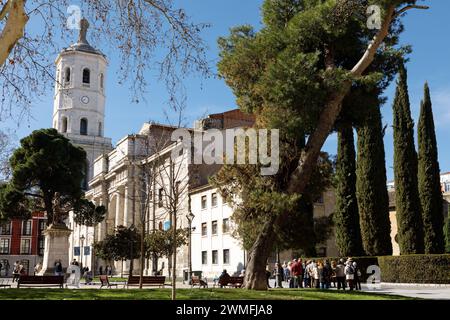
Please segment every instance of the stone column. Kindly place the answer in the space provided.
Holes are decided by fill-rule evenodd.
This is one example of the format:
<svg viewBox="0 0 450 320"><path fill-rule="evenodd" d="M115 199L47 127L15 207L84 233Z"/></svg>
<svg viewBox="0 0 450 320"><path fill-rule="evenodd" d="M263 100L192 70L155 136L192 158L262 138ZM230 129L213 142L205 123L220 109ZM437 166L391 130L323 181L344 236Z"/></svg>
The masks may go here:
<svg viewBox="0 0 450 320"><path fill-rule="evenodd" d="M124 208L123 221L123 225L127 227L130 225L131 225L129 217L132 216L128 213L131 209L131 202L130 204L131 198L130 189L127 184L125 187L124 194Z"/></svg>
<svg viewBox="0 0 450 320"><path fill-rule="evenodd" d="M43 260L43 265L39 275L54 275L54 264L57 260L61 260L64 273L69 265L69 237L72 232L68 227L64 225L60 225L56 226L52 224L44 231L45 239L45 248Z"/></svg>

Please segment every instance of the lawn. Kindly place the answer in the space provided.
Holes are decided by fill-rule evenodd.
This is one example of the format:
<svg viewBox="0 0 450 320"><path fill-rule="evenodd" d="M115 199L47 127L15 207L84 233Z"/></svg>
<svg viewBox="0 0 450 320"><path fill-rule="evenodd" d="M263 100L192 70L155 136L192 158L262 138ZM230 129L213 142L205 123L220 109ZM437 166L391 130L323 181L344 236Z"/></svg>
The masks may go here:
<svg viewBox="0 0 450 320"><path fill-rule="evenodd" d="M180 300L412 300L406 297L359 292L343 292L312 290L308 289L304 290L271 290L264 292L260 292L237 289L177 289L177 298ZM64 289L32 288L13 289L0 289L0 300L166 300L170 299L170 289L146 289L142 290L134 289L129 290L121 289L82 289L78 290Z"/></svg>

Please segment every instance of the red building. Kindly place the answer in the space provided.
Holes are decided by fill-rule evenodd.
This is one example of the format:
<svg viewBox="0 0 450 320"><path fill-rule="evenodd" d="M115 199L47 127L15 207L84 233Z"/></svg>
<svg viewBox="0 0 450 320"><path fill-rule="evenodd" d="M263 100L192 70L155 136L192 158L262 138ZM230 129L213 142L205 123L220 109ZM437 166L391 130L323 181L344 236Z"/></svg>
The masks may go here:
<svg viewBox="0 0 450 320"><path fill-rule="evenodd" d="M37 212L33 214L31 219L27 220L15 219L0 225L0 262L1 266L0 273L0 277L10 276L12 275L14 263L19 260L23 265L27 274L33 274L35 265L39 262L42 262L45 240L43 233L46 227L46 219L43 213Z"/></svg>

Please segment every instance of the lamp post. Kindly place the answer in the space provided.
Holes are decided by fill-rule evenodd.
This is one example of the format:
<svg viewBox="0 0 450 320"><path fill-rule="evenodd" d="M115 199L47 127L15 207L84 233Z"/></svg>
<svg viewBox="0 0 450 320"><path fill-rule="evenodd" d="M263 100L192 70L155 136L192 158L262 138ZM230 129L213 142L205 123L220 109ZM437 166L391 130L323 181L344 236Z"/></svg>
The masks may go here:
<svg viewBox="0 0 450 320"><path fill-rule="evenodd" d="M188 256L188 269L189 267L188 276L188 284L192 279L192 259L191 252L192 244L191 246L192 232L192 222L195 216L194 215L191 211L190 208L190 197L189 200L189 212L186 216L189 226L188 235L189 239Z"/></svg>
<svg viewBox="0 0 450 320"><path fill-rule="evenodd" d="M84 246L84 242L85 238L83 234L79 239L81 244L81 248L80 257L81 267L83 267L83 256Z"/></svg>

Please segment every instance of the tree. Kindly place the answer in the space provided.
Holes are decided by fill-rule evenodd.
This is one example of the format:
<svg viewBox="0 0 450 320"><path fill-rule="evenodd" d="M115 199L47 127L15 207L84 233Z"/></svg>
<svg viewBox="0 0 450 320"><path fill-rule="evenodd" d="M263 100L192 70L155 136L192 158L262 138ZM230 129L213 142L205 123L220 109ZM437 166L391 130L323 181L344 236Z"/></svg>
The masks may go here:
<svg viewBox="0 0 450 320"><path fill-rule="evenodd" d="M146 72L156 70L159 74L159 78L166 86L171 98L175 95L183 77L193 71L208 75L209 69L205 54L205 45L199 34L209 25L202 23L193 23L185 10L176 5L174 0L133 0L129 1L115 0L80 1L82 11L67 0L9 0L0 2L0 78L1 90L0 118L8 117L15 114L21 115L28 113L33 101L41 95L48 93L54 82L53 55L47 53L60 51L59 42L71 43L72 34L69 29L77 29L82 15L94 24L94 37L103 41L120 58L121 66L117 71L119 84L128 79L134 102L145 96L148 81L145 76ZM36 29L36 24L42 28Z"/></svg>
<svg viewBox="0 0 450 320"><path fill-rule="evenodd" d="M104 240L95 243L94 248L100 258L107 260L122 261L122 268L121 275L123 278L123 262L127 260L131 260L139 258L141 254L140 236L137 230L133 226L129 228L122 226L118 226L115 232L115 234L106 236Z"/></svg>
<svg viewBox="0 0 450 320"><path fill-rule="evenodd" d="M374 93L370 93L372 99L366 100L366 112L359 121L357 128L358 144L357 167L357 195L360 219L361 232L364 250L366 254L372 256L392 254L392 245L390 235L391 229L389 215L389 198L386 186L387 180L383 134L382 119L378 94Z"/></svg>
<svg viewBox="0 0 450 320"><path fill-rule="evenodd" d="M147 257L151 257L156 256L160 258L165 257L172 255L174 245L178 248L182 246L187 244L187 231L179 228L176 232L176 237L173 236L173 230L166 230L168 231L160 230L155 230L146 235L145 242L145 252ZM173 242L175 238L176 243Z"/></svg>
<svg viewBox="0 0 450 320"><path fill-rule="evenodd" d="M86 155L83 149L73 146L68 139L61 135L54 129L40 129L20 141L21 145L13 154L10 160L10 164L12 171L12 177L5 190L1 205L6 212L16 213L17 205L30 211L45 211L49 224L61 225L70 211L76 208L75 215L79 212L85 215L87 202L83 200L83 193L81 187L81 183L84 175L83 171L85 164Z"/></svg>
<svg viewBox="0 0 450 320"><path fill-rule="evenodd" d="M80 225L84 225L90 227L95 226L100 223L105 219L106 212L106 208L103 206L95 206L95 204L85 199L82 199L76 203L74 207L74 222Z"/></svg>
<svg viewBox="0 0 450 320"><path fill-rule="evenodd" d="M357 199L356 194L356 158L352 123L346 123L341 125L338 131L338 151L335 176L336 184L335 188L336 198L336 209L334 215L336 241L339 251L342 256L360 256L364 255L362 242Z"/></svg>
<svg viewBox="0 0 450 320"><path fill-rule="evenodd" d="M443 198L441 190L440 177L440 171L438 159L438 150L435 131L430 93L428 83L426 83L424 89L424 99L421 103L420 119L418 125L418 145L419 149L418 156L418 177L420 201L422 209L425 251L426 254L439 254L444 252L445 245L443 231L444 220L443 209Z"/></svg>
<svg viewBox="0 0 450 320"><path fill-rule="evenodd" d="M445 227L444 225L445 231L444 229L446 243L445 244L445 251L446 253L450 253L450 206L448 206L448 212Z"/></svg>
<svg viewBox="0 0 450 320"><path fill-rule="evenodd" d="M396 210L398 229L398 237L400 250L401 254L419 254L424 252L423 223L419 196L417 174L418 170L417 155L414 144L414 125L410 111L410 106L407 82L407 72L403 63L400 68L393 108L394 117L393 121L394 133L394 172L395 178Z"/></svg>
<svg viewBox="0 0 450 320"><path fill-rule="evenodd" d="M14 146L13 141L13 136L10 132L2 130L0 130L0 181L4 178L8 178L9 174L10 174L9 159L13 151Z"/></svg>
<svg viewBox="0 0 450 320"><path fill-rule="evenodd" d="M220 51L219 73L233 90L240 108L258 116L272 114L272 120L264 122L265 128L282 128L286 131L309 137L305 147L299 149L284 192L290 195L305 193L309 185L323 146L333 128L342 108L344 99L358 83L372 84L389 79L381 72L386 62L390 63L403 54L404 50L395 48L402 30L399 17L409 9L427 7L415 5L416 1L385 0L369 2L380 6L381 12L381 29L374 31L367 28L367 19L363 18L367 10L366 1L336 0L317 1L268 0L263 7L263 28L257 33L249 25L232 29L230 37L219 39ZM287 211L267 216L250 252L246 272L246 288L266 290L265 265L270 249L274 242L273 229L288 217L291 212ZM278 115L282 119L286 121L276 121Z"/></svg>

